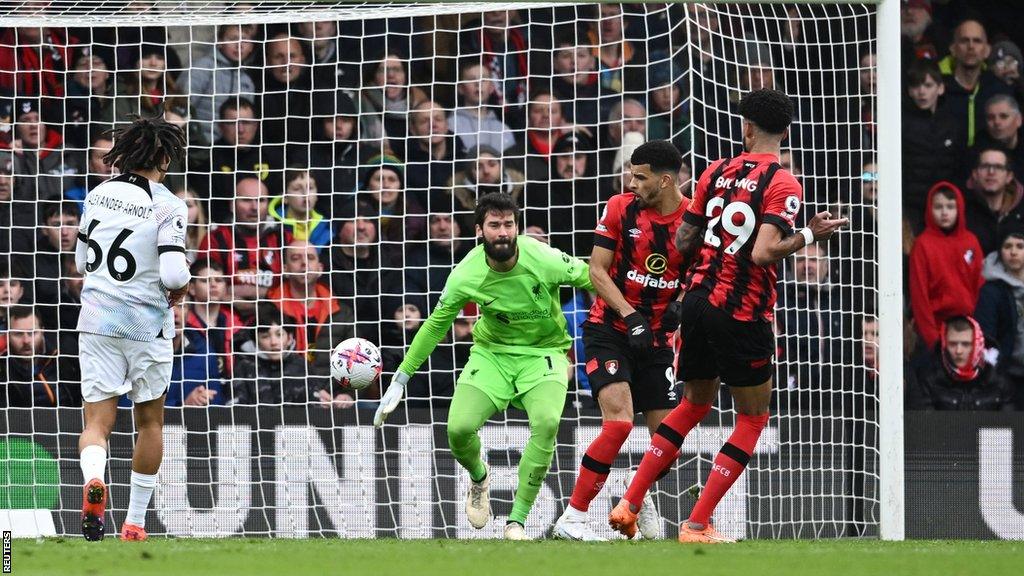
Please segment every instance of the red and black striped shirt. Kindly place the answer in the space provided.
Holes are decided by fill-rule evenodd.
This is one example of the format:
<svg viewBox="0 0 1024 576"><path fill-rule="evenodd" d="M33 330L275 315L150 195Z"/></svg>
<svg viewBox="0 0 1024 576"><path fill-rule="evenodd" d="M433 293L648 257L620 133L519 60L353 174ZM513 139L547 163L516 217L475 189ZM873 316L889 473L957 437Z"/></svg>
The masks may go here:
<svg viewBox="0 0 1024 576"><path fill-rule="evenodd" d="M680 267L683 259L675 247L674 236L690 201L684 197L678 209L671 214L663 215L650 208L640 208L633 193L623 193L609 199L595 232L594 244L614 252L609 275L626 300L647 319L654 335L656 346L668 346L671 335L661 330L661 317L668 304L678 296L681 284ZM622 318L599 296L591 307L588 322L607 325L624 334L627 329Z"/></svg>
<svg viewBox="0 0 1024 576"><path fill-rule="evenodd" d="M704 293L712 304L740 321L772 321L776 296L777 265L759 266L752 261L751 254L760 225L766 223L779 227L786 236L792 234L794 223L802 202L802 187L790 173L782 169L775 155L742 153L739 157L717 161L707 168L698 181L693 200L684 216L685 222L705 229L704 242L689 270L685 284L687 292Z"/></svg>
<svg viewBox="0 0 1024 576"><path fill-rule="evenodd" d="M277 227L256 231L233 225L220 225L213 228L203 240L198 248L199 255L221 264L227 277L237 282L236 276L266 271L279 275L282 269L280 252L282 248L281 235Z"/></svg>

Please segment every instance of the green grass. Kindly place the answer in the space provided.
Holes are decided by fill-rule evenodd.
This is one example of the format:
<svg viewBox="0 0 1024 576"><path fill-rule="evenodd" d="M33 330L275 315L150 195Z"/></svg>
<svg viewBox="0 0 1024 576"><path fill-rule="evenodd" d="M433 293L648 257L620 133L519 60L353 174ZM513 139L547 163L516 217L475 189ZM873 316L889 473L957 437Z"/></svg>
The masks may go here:
<svg viewBox="0 0 1024 576"><path fill-rule="evenodd" d="M994 575L1018 573L1024 561L1024 542L933 541L883 542L870 540L822 541L750 541L731 546L683 546L673 541L594 543L585 544L550 541L523 543L442 540L412 541L384 540L152 539L144 543L122 543L111 537L100 543L89 543L79 538L53 538L40 541L16 539L13 543L13 575L79 576L214 575L220 576L335 575L381 576L395 574L462 576L500 575L535 576L554 574L593 576L600 574L651 576L666 574L746 576L831 576L842 575L929 576Z"/></svg>

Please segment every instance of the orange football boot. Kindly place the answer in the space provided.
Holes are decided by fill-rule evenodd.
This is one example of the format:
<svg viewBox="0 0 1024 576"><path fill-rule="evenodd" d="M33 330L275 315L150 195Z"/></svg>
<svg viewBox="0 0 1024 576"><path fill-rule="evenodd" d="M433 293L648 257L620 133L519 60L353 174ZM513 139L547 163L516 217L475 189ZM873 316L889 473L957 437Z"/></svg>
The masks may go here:
<svg viewBox="0 0 1024 576"><path fill-rule="evenodd" d="M631 511L629 502L623 497L609 514L609 525L615 530L631 539L637 534L637 514Z"/></svg>
<svg viewBox="0 0 1024 576"><path fill-rule="evenodd" d="M102 480L93 478L83 487L82 522L82 533L87 541L98 541L104 538L104 520L108 491Z"/></svg>
<svg viewBox="0 0 1024 576"><path fill-rule="evenodd" d="M122 527L120 538L123 541L143 541L147 539L148 535L143 527L132 524L126 522Z"/></svg>
<svg viewBox="0 0 1024 576"><path fill-rule="evenodd" d="M726 536L717 531L710 522L702 529L698 530L690 527L690 522L683 522L680 528L678 539L682 543L722 544L729 544L736 543L736 540Z"/></svg>

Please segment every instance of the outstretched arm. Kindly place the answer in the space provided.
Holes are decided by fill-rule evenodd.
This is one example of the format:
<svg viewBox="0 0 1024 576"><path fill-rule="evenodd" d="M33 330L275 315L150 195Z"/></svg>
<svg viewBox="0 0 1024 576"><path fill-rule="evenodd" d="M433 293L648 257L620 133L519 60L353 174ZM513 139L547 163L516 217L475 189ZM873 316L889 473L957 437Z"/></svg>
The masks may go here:
<svg viewBox="0 0 1024 576"><path fill-rule="evenodd" d="M374 417L374 425L379 428L402 400L407 385L412 376L429 356L447 333L466 300L453 296L446 298L442 293L442 298L438 305L417 332L404 359L398 368L382 398ZM449 285L453 282L450 276ZM444 293L448 293L447 285Z"/></svg>
<svg viewBox="0 0 1024 576"><path fill-rule="evenodd" d="M440 303L421 326L417 332L403 361L397 371L411 376L415 373L449 331L461 307L450 304Z"/></svg>
<svg viewBox="0 0 1024 576"><path fill-rule="evenodd" d="M833 219L829 211L817 213L804 229L783 239L783 230L775 225L760 226L756 240L751 255L754 264L761 266L768 266L788 257L814 241L826 240L838 229L848 224L848 218L841 218Z"/></svg>

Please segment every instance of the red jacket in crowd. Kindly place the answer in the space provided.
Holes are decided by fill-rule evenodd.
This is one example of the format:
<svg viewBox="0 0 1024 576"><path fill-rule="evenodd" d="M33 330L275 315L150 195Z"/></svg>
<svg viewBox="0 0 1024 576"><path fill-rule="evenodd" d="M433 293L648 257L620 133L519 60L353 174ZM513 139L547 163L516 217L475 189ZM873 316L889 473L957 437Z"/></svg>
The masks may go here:
<svg viewBox="0 0 1024 576"><path fill-rule="evenodd" d="M982 272L984 256L977 237L966 229L965 204L963 194L959 188L948 182L943 181L935 184L928 192L925 215L926 229L916 240L910 255L910 295L915 325L925 344L931 349L939 342L942 322L954 316L968 316L973 313L983 282ZM957 219L953 229L946 231L940 229L933 216L931 208L934 196L941 189L951 189L956 196Z"/></svg>
<svg viewBox="0 0 1024 576"><path fill-rule="evenodd" d="M63 31L57 28L43 28L42 46L19 46L17 40L17 32L15 28L9 28L0 35L0 93L18 96L64 96L64 73L69 66L70 50Z"/></svg>

